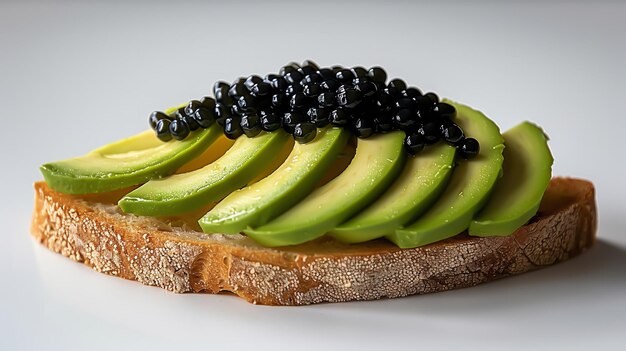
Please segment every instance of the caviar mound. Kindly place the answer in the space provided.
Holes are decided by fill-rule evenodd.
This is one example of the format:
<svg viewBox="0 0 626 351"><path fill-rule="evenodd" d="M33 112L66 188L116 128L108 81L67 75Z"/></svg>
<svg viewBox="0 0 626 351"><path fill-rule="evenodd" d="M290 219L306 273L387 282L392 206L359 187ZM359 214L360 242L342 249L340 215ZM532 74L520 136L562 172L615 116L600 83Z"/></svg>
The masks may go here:
<svg viewBox="0 0 626 351"><path fill-rule="evenodd" d="M310 59L301 64L291 63L280 68L279 73L271 73L262 78L256 74L230 82L218 81L213 86L213 97L206 96L200 100L192 100L187 105L168 114L156 111L149 115L149 124L159 138L164 141L173 139L184 140L192 131L202 128L207 128L217 122L227 137L235 139L241 136L254 137L262 131L270 132L284 128L298 143L307 143L314 140L319 129L329 125L346 129L359 138L368 138L376 134L400 130L406 133L404 144L406 152L411 155L417 154L427 146L443 141L458 148L460 157L467 159L475 157L480 149L476 139L465 136L464 131L455 123L456 109L451 104L441 101L437 94L430 92L423 94L421 90L397 78L387 81L387 73L382 67L373 67L368 70L361 67L346 68L339 66L321 68Z"/></svg>

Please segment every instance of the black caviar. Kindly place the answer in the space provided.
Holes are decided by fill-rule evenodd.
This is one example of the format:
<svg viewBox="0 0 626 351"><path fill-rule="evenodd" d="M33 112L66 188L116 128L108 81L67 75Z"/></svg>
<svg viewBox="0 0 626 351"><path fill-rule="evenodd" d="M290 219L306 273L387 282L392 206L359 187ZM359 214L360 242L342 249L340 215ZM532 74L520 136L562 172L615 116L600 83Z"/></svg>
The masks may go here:
<svg viewBox="0 0 626 351"><path fill-rule="evenodd" d="M477 156L480 146L476 139L466 137L462 129L454 123L456 111L452 105L440 101L439 97L433 92L422 93L417 87L409 86L402 79L396 78L387 81L388 75L382 67L365 68L360 66L349 68L340 66L320 67L308 59L300 65L292 62L282 67L277 74L271 73L264 76L254 75L236 79L232 84L218 80L213 86L213 96L191 101L185 106L168 115L157 110L149 115L149 124L161 141L182 140L199 128L210 128L215 122L221 127L228 138L235 139L243 135L254 137L262 131L270 132L280 129L288 131L298 143L308 143L316 137L317 129L329 125L345 128L359 138L367 138L378 133L400 130L406 132L405 147L408 154L415 155L427 146L442 140L458 148L460 156L467 159Z"/></svg>

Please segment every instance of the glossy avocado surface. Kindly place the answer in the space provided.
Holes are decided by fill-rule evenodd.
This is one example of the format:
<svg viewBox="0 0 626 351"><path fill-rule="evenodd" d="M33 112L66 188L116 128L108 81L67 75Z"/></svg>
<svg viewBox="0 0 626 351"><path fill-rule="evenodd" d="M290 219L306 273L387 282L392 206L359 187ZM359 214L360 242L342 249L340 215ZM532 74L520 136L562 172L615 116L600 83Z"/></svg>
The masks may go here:
<svg viewBox="0 0 626 351"><path fill-rule="evenodd" d="M525 122L503 133L506 147L504 151L503 176L499 179L487 204L469 225L469 234L476 236L504 236L512 233L531 219L537 212L542 198L551 178L551 170L553 159L547 143L548 139L541 128L529 122Z"/></svg>
<svg viewBox="0 0 626 351"><path fill-rule="evenodd" d="M350 135L348 131L340 128L326 128L319 131L313 141L305 144L295 143L292 151L283 164L270 175L249 186L231 193L200 219L199 224L205 232L212 233L216 232L230 234L242 232L246 227L263 225L296 204L312 191L323 175L345 146Z"/></svg>
<svg viewBox="0 0 626 351"><path fill-rule="evenodd" d="M395 179L402 168L406 156L403 148L404 132L397 131L385 134L377 135L367 139L358 139L356 153L349 166L338 176L313 192L286 212L264 225L258 227L245 229L244 233L263 245L268 246L278 246L293 245L309 241L324 235L337 225L364 208L382 194Z"/></svg>
<svg viewBox="0 0 626 351"><path fill-rule="evenodd" d="M402 248L418 247L454 236L467 229L474 216L484 205L501 174L503 158L504 141L497 125L481 112L464 105L448 102L456 108L457 114L455 121L467 134L478 140L480 144L480 151L474 159L466 161L459 161L446 188L438 200L423 214L415 221L387 236L387 238Z"/></svg>
<svg viewBox="0 0 626 351"><path fill-rule="evenodd" d="M281 151L291 140L289 135L281 131L280 132L262 133L253 138L245 137L238 138L230 149L225 152L223 156L201 168L187 173L176 174L166 178L153 180L132 191L119 201L119 205L125 212L153 216L175 215L191 211L210 204L221 199L232 192L265 175L269 164L280 155Z"/></svg>
<svg viewBox="0 0 626 351"><path fill-rule="evenodd" d="M456 147L444 143L440 143L434 146L430 147L413 157L408 157L405 167L389 188L376 201L353 217L332 230L331 235L338 240L349 243L358 243L382 237L392 232L415 219L432 205L444 189L453 171L455 161Z"/></svg>
<svg viewBox="0 0 626 351"><path fill-rule="evenodd" d="M153 131L149 130L94 150L83 156L45 164L39 167L48 185L53 189L62 193L77 194L100 193L125 188L174 173L177 169L204 152L223 132L215 126L208 129L196 131L183 141L177 141L163 142L156 137Z"/></svg>

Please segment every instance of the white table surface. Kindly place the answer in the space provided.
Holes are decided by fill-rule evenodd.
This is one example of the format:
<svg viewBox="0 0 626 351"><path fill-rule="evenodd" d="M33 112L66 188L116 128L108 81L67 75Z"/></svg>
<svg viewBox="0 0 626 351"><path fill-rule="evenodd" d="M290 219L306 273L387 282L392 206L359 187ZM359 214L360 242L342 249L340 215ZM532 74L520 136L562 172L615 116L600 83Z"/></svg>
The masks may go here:
<svg viewBox="0 0 626 351"><path fill-rule="evenodd" d="M89 350L132 349L286 349L303 350L346 349L615 350L626 350L626 221L625 201L626 101L626 7L623 2L503 4L494 2L390 3L384 5L319 1L298 5L276 2L266 5L189 2L175 5L164 2L81 2L34 3L0 2L0 101L2 105L0 222L3 226L3 241L0 247L0 350ZM323 65L381 65L410 83L482 109L505 129L526 118L541 124L550 135L555 159L554 174L588 178L595 181L600 214L599 242L590 252L558 266L468 289L383 301L330 304L293 308L254 306L230 295L179 295L100 274L36 245L27 234L32 206L32 183L40 177L37 167L43 162L81 154L95 147L144 129L148 112L209 93L213 80L273 71L286 62L311 58Z"/></svg>

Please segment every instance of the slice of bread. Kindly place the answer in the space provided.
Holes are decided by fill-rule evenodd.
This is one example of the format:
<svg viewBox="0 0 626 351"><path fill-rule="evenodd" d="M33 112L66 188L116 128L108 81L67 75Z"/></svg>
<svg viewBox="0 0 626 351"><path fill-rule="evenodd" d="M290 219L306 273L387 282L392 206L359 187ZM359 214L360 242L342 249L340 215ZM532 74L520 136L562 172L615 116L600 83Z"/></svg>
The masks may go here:
<svg viewBox="0 0 626 351"><path fill-rule="evenodd" d="M264 248L243 235L207 234L200 232L192 218L161 219L123 214L114 203L122 194L89 195L81 197L62 194L51 190L43 181L35 184L36 197L31 231L35 239L52 250L104 273L163 288L175 292L231 292L253 303L272 305L302 305L315 303L400 297L413 294L421 294L471 286L550 265L580 254L594 244L597 222L594 189L590 182L576 179L554 178L546 192L538 215L529 223L510 236L481 238L471 237L464 233L450 239L415 249L400 249L383 240L354 245L346 245L327 238L298 246L278 248Z"/></svg>

